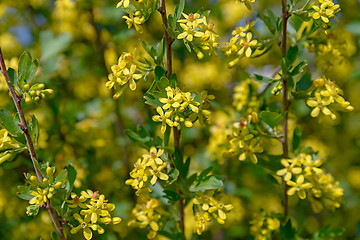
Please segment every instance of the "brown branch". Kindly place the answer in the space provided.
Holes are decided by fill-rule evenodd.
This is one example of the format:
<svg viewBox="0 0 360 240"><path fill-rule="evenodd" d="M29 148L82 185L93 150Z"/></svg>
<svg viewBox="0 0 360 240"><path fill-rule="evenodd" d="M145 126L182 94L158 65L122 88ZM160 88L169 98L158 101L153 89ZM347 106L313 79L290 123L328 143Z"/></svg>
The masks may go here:
<svg viewBox="0 0 360 240"><path fill-rule="evenodd" d="M2 52L0 46L0 69L5 78L7 86L10 92L12 98L16 107L20 120L19 126L23 130L27 143L29 152L32 162L34 168L38 178L42 183L43 179L43 175L42 174L37 166L38 159L37 156L32 139L31 138L29 130L21 105L22 96L17 95L11 84L11 83L5 64ZM46 204L50 216L58 234L60 239L64 240L66 239L62 229L62 225L58 219L57 214L51 206L48 198Z"/></svg>
<svg viewBox="0 0 360 240"><path fill-rule="evenodd" d="M170 79L172 74L172 45L174 41L174 39L169 35L168 30L167 32L168 26L166 8L165 0L160 0L160 5L158 10L160 13L162 17L163 26L164 28L164 32L167 49L167 75L168 79ZM180 228L183 233L185 233L184 222L184 198L181 197L179 201L180 221ZM181 134L180 130L176 127L173 127L174 135L174 147L180 147L180 138ZM179 189L178 191L180 195L182 194L181 190ZM177 182L181 180L179 176Z"/></svg>
<svg viewBox="0 0 360 240"><path fill-rule="evenodd" d="M288 113L290 105L290 103L288 97L288 81L287 77L283 77L283 110L285 114L283 121L283 137L282 142L283 154L283 158L287 159L288 157L289 159L288 148ZM286 5L286 0L282 0L282 36L281 49L283 57L286 57L287 53L287 24L289 16L289 14ZM288 196L287 194L288 186L284 181L284 203L283 201L284 209L284 214L286 218L288 215Z"/></svg>

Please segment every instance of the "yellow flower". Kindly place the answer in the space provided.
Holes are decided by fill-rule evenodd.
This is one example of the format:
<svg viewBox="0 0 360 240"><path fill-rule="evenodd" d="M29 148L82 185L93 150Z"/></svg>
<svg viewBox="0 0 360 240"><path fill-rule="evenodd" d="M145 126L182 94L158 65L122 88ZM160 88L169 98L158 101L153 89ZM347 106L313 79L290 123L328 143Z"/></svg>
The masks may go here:
<svg viewBox="0 0 360 240"><path fill-rule="evenodd" d="M153 161L154 162L159 165L163 163L163 160L160 158L163 153L164 153L164 149L161 149L157 150L155 146L152 146L150 149L149 155L148 156L150 157L150 161L149 162Z"/></svg>
<svg viewBox="0 0 360 240"><path fill-rule="evenodd" d="M250 32L246 34L246 39L241 39L240 41L240 45L241 47L237 54L240 55L245 54L246 57L250 57L252 53L252 47L256 46L257 44L257 40L252 40L252 32L251 34Z"/></svg>
<svg viewBox="0 0 360 240"><path fill-rule="evenodd" d="M83 196L78 197L76 193L71 193L71 196L72 200L68 200L66 201L70 204L68 206L71 208L82 207L80 208L85 208L87 207L85 203L84 202L88 199Z"/></svg>
<svg viewBox="0 0 360 240"><path fill-rule="evenodd" d="M287 186L288 185L291 187L287 190L287 194L290 195L294 195L296 191L297 192L300 199L305 199L306 197L306 192L305 190L312 188L313 185L311 183L307 182L304 183L305 180L303 175L299 175L296 181L296 182L291 181L291 180L287 182Z"/></svg>
<svg viewBox="0 0 360 240"><path fill-rule="evenodd" d="M188 14L182 13L185 19L181 19L176 22L183 23L184 25L184 22L187 26L194 27L194 29L201 23L203 23L204 19L202 18L200 18L200 14L198 13L193 14L193 13Z"/></svg>
<svg viewBox="0 0 360 240"><path fill-rule="evenodd" d="M211 218L208 212L197 212L195 215L195 220L196 228L195 226L196 232L199 236L200 235L205 231L205 226L207 222L211 222Z"/></svg>
<svg viewBox="0 0 360 240"><path fill-rule="evenodd" d="M320 18L321 18L324 23L329 23L330 20L328 20L332 18L336 15L333 15L340 10L340 7L337 3L336 5L331 1L323 1L320 6L315 6L311 7L316 11L312 14L312 17L316 20Z"/></svg>
<svg viewBox="0 0 360 240"><path fill-rule="evenodd" d="M220 219L217 219L220 224L223 224L226 219L226 212L228 212L233 209L233 206L230 204L225 205L225 204L222 203L215 200L211 203L214 205L210 207L208 211L211 213L217 212L218 215Z"/></svg>
<svg viewBox="0 0 360 240"><path fill-rule="evenodd" d="M331 101L330 99L323 99L320 94L321 93L315 93L315 98L309 98L306 102L309 107L313 107L314 108L311 112L311 116L313 117L317 117L319 115L320 111L324 113L322 114L329 115L333 115L333 114L329 109L327 106L328 105L332 102Z"/></svg>
<svg viewBox="0 0 360 240"><path fill-rule="evenodd" d="M161 171L166 168L167 164L165 163L162 164L157 166L155 163L150 165L152 169L150 171L152 178L150 182L153 185L155 185L156 182L159 177L161 180L165 180L165 181L169 179L169 176Z"/></svg>
<svg viewBox="0 0 360 240"><path fill-rule="evenodd" d="M85 239L89 240L92 238L93 234L90 228L94 230L95 231L97 230L99 233L100 234L104 233L104 229L99 226L95 224L91 224L90 221L90 219L84 220L83 220L79 214L75 213L73 216L80 224L76 227L72 228L70 232L73 234L76 234L82 227L83 231L83 234L85 238Z"/></svg>
<svg viewBox="0 0 360 240"><path fill-rule="evenodd" d="M254 1L256 0L236 0L237 3L241 3L245 4L245 5L248 9L249 10L251 11L253 8L251 4L252 3L256 2Z"/></svg>
<svg viewBox="0 0 360 240"><path fill-rule="evenodd" d="M183 23L180 23L180 25L184 30L184 32L180 33L177 37L177 39L182 39L187 38L185 39L189 42L192 42L195 36L196 37L201 37L205 34L202 32L196 31L197 25L195 24L190 26Z"/></svg>
<svg viewBox="0 0 360 240"><path fill-rule="evenodd" d="M144 32L143 31L141 24L145 22L145 18L142 16L140 11L136 11L135 14L135 18L132 12L131 7L129 11L129 16L123 16L124 19L126 19L126 22L128 26L128 28L132 28L130 27L134 26L135 30L139 32L140 33Z"/></svg>
<svg viewBox="0 0 360 240"><path fill-rule="evenodd" d="M120 8L118 7L123 6L125 8L127 8L129 6L130 0L122 0L117 4L116 8Z"/></svg>
<svg viewBox="0 0 360 240"><path fill-rule="evenodd" d="M105 198L105 196L104 195L100 195L98 200L95 202L96 201L91 201L89 205L87 205L88 210L81 210L79 214L84 215L84 219L88 222L88 219L90 219L92 223L96 223L98 219L100 216L103 217L110 216L109 212L106 210L104 210L102 209Z"/></svg>
<svg viewBox="0 0 360 240"><path fill-rule="evenodd" d="M178 89L174 89L170 87L168 87L166 88L167 94L167 98L160 98L159 101L166 104L161 107L165 110L170 108L171 107L176 108L180 107L180 104L182 100L182 96L179 90Z"/></svg>
<svg viewBox="0 0 360 240"><path fill-rule="evenodd" d="M284 181L287 182L292 179L292 174L299 174L302 172L301 163L295 159L294 160L288 159L283 159L282 158L281 163L285 168L277 171L276 174L284 177Z"/></svg>
<svg viewBox="0 0 360 240"><path fill-rule="evenodd" d="M39 205L40 205L46 202L47 200L47 198L48 190L44 190L40 188L37 188L37 191L31 190L28 192L33 196L34 196L29 202L30 204Z"/></svg>
<svg viewBox="0 0 360 240"><path fill-rule="evenodd" d="M126 84L124 83L129 82L129 85L130 89L134 91L136 88L136 84L135 80L138 80L143 77L142 76L141 74L135 74L136 69L136 65L131 65L130 70L127 68L125 68L123 72L125 77L124 81L121 83Z"/></svg>
<svg viewBox="0 0 360 240"><path fill-rule="evenodd" d="M152 117L153 121L158 122L162 122L161 131L163 133L165 133L166 129L166 124L167 124L171 127L175 126L174 125L172 121L169 118L172 112L173 111L167 111L165 114L161 107L157 107L156 111L157 111L159 115L155 115Z"/></svg>

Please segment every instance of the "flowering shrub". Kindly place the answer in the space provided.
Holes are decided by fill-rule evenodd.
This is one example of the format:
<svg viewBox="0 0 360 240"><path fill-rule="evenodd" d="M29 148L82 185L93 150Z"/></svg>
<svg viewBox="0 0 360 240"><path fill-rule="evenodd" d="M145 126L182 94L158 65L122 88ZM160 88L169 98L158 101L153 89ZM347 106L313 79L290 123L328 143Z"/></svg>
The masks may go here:
<svg viewBox="0 0 360 240"><path fill-rule="evenodd" d="M358 99L359 78L357 45L360 23L355 18L360 4L355 1L313 0L231 0L209 1L125 0L117 1L27 0L17 3L6 0L0 3L0 15L3 24L0 33L0 201L0 239L250 239L355 239L359 237L357 213L360 169L356 160L359 152Z"/></svg>

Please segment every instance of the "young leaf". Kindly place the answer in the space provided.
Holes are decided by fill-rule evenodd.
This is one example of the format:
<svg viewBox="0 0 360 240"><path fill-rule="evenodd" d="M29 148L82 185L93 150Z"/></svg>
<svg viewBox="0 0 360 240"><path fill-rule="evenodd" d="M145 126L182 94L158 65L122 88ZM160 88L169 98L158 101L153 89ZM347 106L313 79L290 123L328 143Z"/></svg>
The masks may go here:
<svg viewBox="0 0 360 240"><path fill-rule="evenodd" d="M175 147L174 160L174 164L177 170L178 169L181 177L183 175L182 171L183 173L183 164L184 166L183 158L183 154L181 150L177 147Z"/></svg>
<svg viewBox="0 0 360 240"><path fill-rule="evenodd" d="M10 81L13 86L18 86L18 79L17 74L15 70L11 68L7 68L9 69L7 70Z"/></svg>
<svg viewBox="0 0 360 240"><path fill-rule="evenodd" d="M291 46L288 50L287 55L287 59L288 59L290 64L293 64L296 60L299 54L299 50L298 46L294 45L296 46Z"/></svg>
<svg viewBox="0 0 360 240"><path fill-rule="evenodd" d="M38 141L40 128L39 127L39 123L35 116L31 114L31 116L32 120L28 122L29 130L31 137L34 141L34 143L36 146Z"/></svg>
<svg viewBox="0 0 360 240"><path fill-rule="evenodd" d="M176 6L174 12L174 14L176 18L176 20L179 20L180 19L185 6L185 0L180 0L179 4L177 5Z"/></svg>
<svg viewBox="0 0 360 240"><path fill-rule="evenodd" d="M63 169L57 176L55 179L55 182L60 182L65 183L67 180L67 170L65 169Z"/></svg>
<svg viewBox="0 0 360 240"><path fill-rule="evenodd" d="M18 186L18 189L20 191L16 193L18 197L24 200L30 200L35 197L29 193L29 188L24 186Z"/></svg>
<svg viewBox="0 0 360 240"><path fill-rule="evenodd" d="M221 178L213 175L209 176L204 177L206 178L202 178L202 179L197 181L195 185L190 188L190 191L195 192L202 190L206 190L217 189L223 186L223 182Z"/></svg>
<svg viewBox="0 0 360 240"><path fill-rule="evenodd" d="M173 191L168 190L164 190L165 195L163 195L163 197L168 199L170 201L174 202L178 201L181 197L180 195Z"/></svg>
<svg viewBox="0 0 360 240"><path fill-rule="evenodd" d="M66 196L66 200L69 197L72 191L74 182L75 182L77 174L77 172L73 165L71 164L64 168L67 170L68 174L68 181L66 186L65 189L67 193Z"/></svg>
<svg viewBox="0 0 360 240"><path fill-rule="evenodd" d="M0 109L0 123L16 140L25 145L26 145L26 140L22 130L21 129L18 124L19 123L8 111L4 109Z"/></svg>
<svg viewBox="0 0 360 240"><path fill-rule="evenodd" d="M19 85L29 82L34 78L38 68L38 62L36 59L34 60L33 61L29 52L24 52L20 57L18 68L18 72L19 76L18 81L19 81Z"/></svg>
<svg viewBox="0 0 360 240"><path fill-rule="evenodd" d="M297 82L296 87L297 91L302 90L300 91L305 91L309 89L312 85L313 83L311 79L311 73L307 73L303 75L301 79Z"/></svg>
<svg viewBox="0 0 360 240"><path fill-rule="evenodd" d="M271 127L273 128L279 124L283 117L281 114L274 112L266 111L262 111L260 114L260 119L266 123Z"/></svg>
<svg viewBox="0 0 360 240"><path fill-rule="evenodd" d="M279 80L277 80L263 76L256 74L254 74L253 79L259 81L261 81L267 83L273 83L277 81Z"/></svg>

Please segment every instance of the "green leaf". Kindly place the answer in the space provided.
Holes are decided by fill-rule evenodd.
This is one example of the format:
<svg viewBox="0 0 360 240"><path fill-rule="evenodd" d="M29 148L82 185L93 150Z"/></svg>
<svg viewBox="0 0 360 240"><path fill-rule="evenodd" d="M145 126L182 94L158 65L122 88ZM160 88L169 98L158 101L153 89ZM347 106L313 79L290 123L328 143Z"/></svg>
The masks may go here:
<svg viewBox="0 0 360 240"><path fill-rule="evenodd" d="M326 225L317 232L314 234L313 239L327 239L332 238L332 239L336 238L341 237L345 231L345 229L343 228L339 228L329 229L330 227L330 225Z"/></svg>
<svg viewBox="0 0 360 240"><path fill-rule="evenodd" d="M254 80L261 81L267 83L273 83L277 81L280 81L278 80L277 80L263 76L256 74L254 74L253 77Z"/></svg>
<svg viewBox="0 0 360 240"><path fill-rule="evenodd" d="M28 187L22 186L18 186L18 188L19 192L16 193L18 197L24 200L30 200L35 197L28 192L30 191Z"/></svg>
<svg viewBox="0 0 360 240"><path fill-rule="evenodd" d="M311 73L307 72L309 73L304 74L301 79L297 82L296 87L297 91L302 90L300 91L305 91L309 89L312 85L313 83L311 79Z"/></svg>
<svg viewBox="0 0 360 240"><path fill-rule="evenodd" d="M298 46L294 45L296 46L291 46L288 50L287 54L287 58L289 61L289 63L290 65L294 63L296 60L299 54L299 50Z"/></svg>
<svg viewBox="0 0 360 240"><path fill-rule="evenodd" d="M52 232L51 236L52 240L61 240L57 233L55 232L56 231Z"/></svg>
<svg viewBox="0 0 360 240"><path fill-rule="evenodd" d="M281 114L274 112L266 111L262 111L260 114L260 119L266 123L271 127L273 128L279 124L283 117Z"/></svg>
<svg viewBox="0 0 360 240"><path fill-rule="evenodd" d="M303 61L301 62L291 70L290 75L290 76L294 76L298 74L303 72L305 67L307 66L307 62L305 61Z"/></svg>
<svg viewBox="0 0 360 240"><path fill-rule="evenodd" d="M30 82L35 76L38 68L38 62L35 58L35 60L32 60L32 58L29 52L24 52L20 57L18 68L18 76L19 74L18 80L18 84L17 84L19 87L24 83Z"/></svg>
<svg viewBox="0 0 360 240"><path fill-rule="evenodd" d="M276 32L277 18L274 13L270 10L268 10L266 15L261 12L258 12L259 17L266 25L271 33L274 34Z"/></svg>
<svg viewBox="0 0 360 240"><path fill-rule="evenodd" d="M77 176L77 172L73 165L71 164L66 167L65 168L68 173L68 181L66 186L65 189L67 191L66 198L67 199L70 195L72 191L74 182L75 182Z"/></svg>
<svg viewBox="0 0 360 240"><path fill-rule="evenodd" d="M32 139L33 139L35 145L37 145L39 136L40 129L39 127L39 123L35 116L31 114L31 116L32 120L28 122L29 131Z"/></svg>
<svg viewBox="0 0 360 240"><path fill-rule="evenodd" d="M180 200L181 196L175 192L173 191L168 190L164 190L165 195L163 195L163 197L168 199L170 201L175 202L179 200Z"/></svg>
<svg viewBox="0 0 360 240"><path fill-rule="evenodd" d="M289 60L287 58L283 57L281 60L281 67L283 75L286 75L287 74L289 70L290 64Z"/></svg>
<svg viewBox="0 0 360 240"><path fill-rule="evenodd" d="M294 87L295 85L295 81L293 77L289 76L287 79L287 87L290 92Z"/></svg>
<svg viewBox="0 0 360 240"><path fill-rule="evenodd" d="M176 20L179 20L180 19L185 6L185 0L180 0L179 4L177 5L176 6L174 12L175 17L176 15Z"/></svg>
<svg viewBox="0 0 360 240"><path fill-rule="evenodd" d="M173 161L176 168L177 169L179 170L180 176L182 176L183 166L184 165L183 158L183 154L181 150L177 147L175 147L174 157L174 161Z"/></svg>
<svg viewBox="0 0 360 240"><path fill-rule="evenodd" d="M19 122L6 110L4 109L0 109L0 123L16 140L25 145L27 143L24 135L23 132L19 126Z"/></svg>
<svg viewBox="0 0 360 240"><path fill-rule="evenodd" d="M294 130L293 135L293 140L292 145L293 151L297 150L300 144L301 139L302 135L302 133L298 127L297 126Z"/></svg>
<svg viewBox="0 0 360 240"><path fill-rule="evenodd" d="M206 190L217 189L223 186L223 182L221 178L213 175L209 176L207 176L203 178L190 188L190 191L195 192L202 190Z"/></svg>
<svg viewBox="0 0 360 240"><path fill-rule="evenodd" d="M55 179L55 182L60 182L65 183L67 180L67 173L68 173L66 169L63 169L57 176Z"/></svg>
<svg viewBox="0 0 360 240"><path fill-rule="evenodd" d="M177 75L174 73L173 73L170 78L170 85L172 88L176 88L177 86L178 81L177 80Z"/></svg>
<svg viewBox="0 0 360 240"><path fill-rule="evenodd" d="M7 70L10 81L13 86L18 86L18 79L17 74L15 70L11 68L7 68L9 69Z"/></svg>
<svg viewBox="0 0 360 240"><path fill-rule="evenodd" d="M291 240L295 239L295 236L296 232L294 228L292 226L290 218L284 226L280 226L280 240Z"/></svg>
<svg viewBox="0 0 360 240"><path fill-rule="evenodd" d="M189 170L190 163L191 161L190 157L188 157L183 165L183 171L181 173L182 175L180 176L184 179L187 177Z"/></svg>
<svg viewBox="0 0 360 240"><path fill-rule="evenodd" d="M170 136L171 132L171 128L169 127L167 127L165 132L164 135L163 145L166 147L168 147L169 143Z"/></svg>

